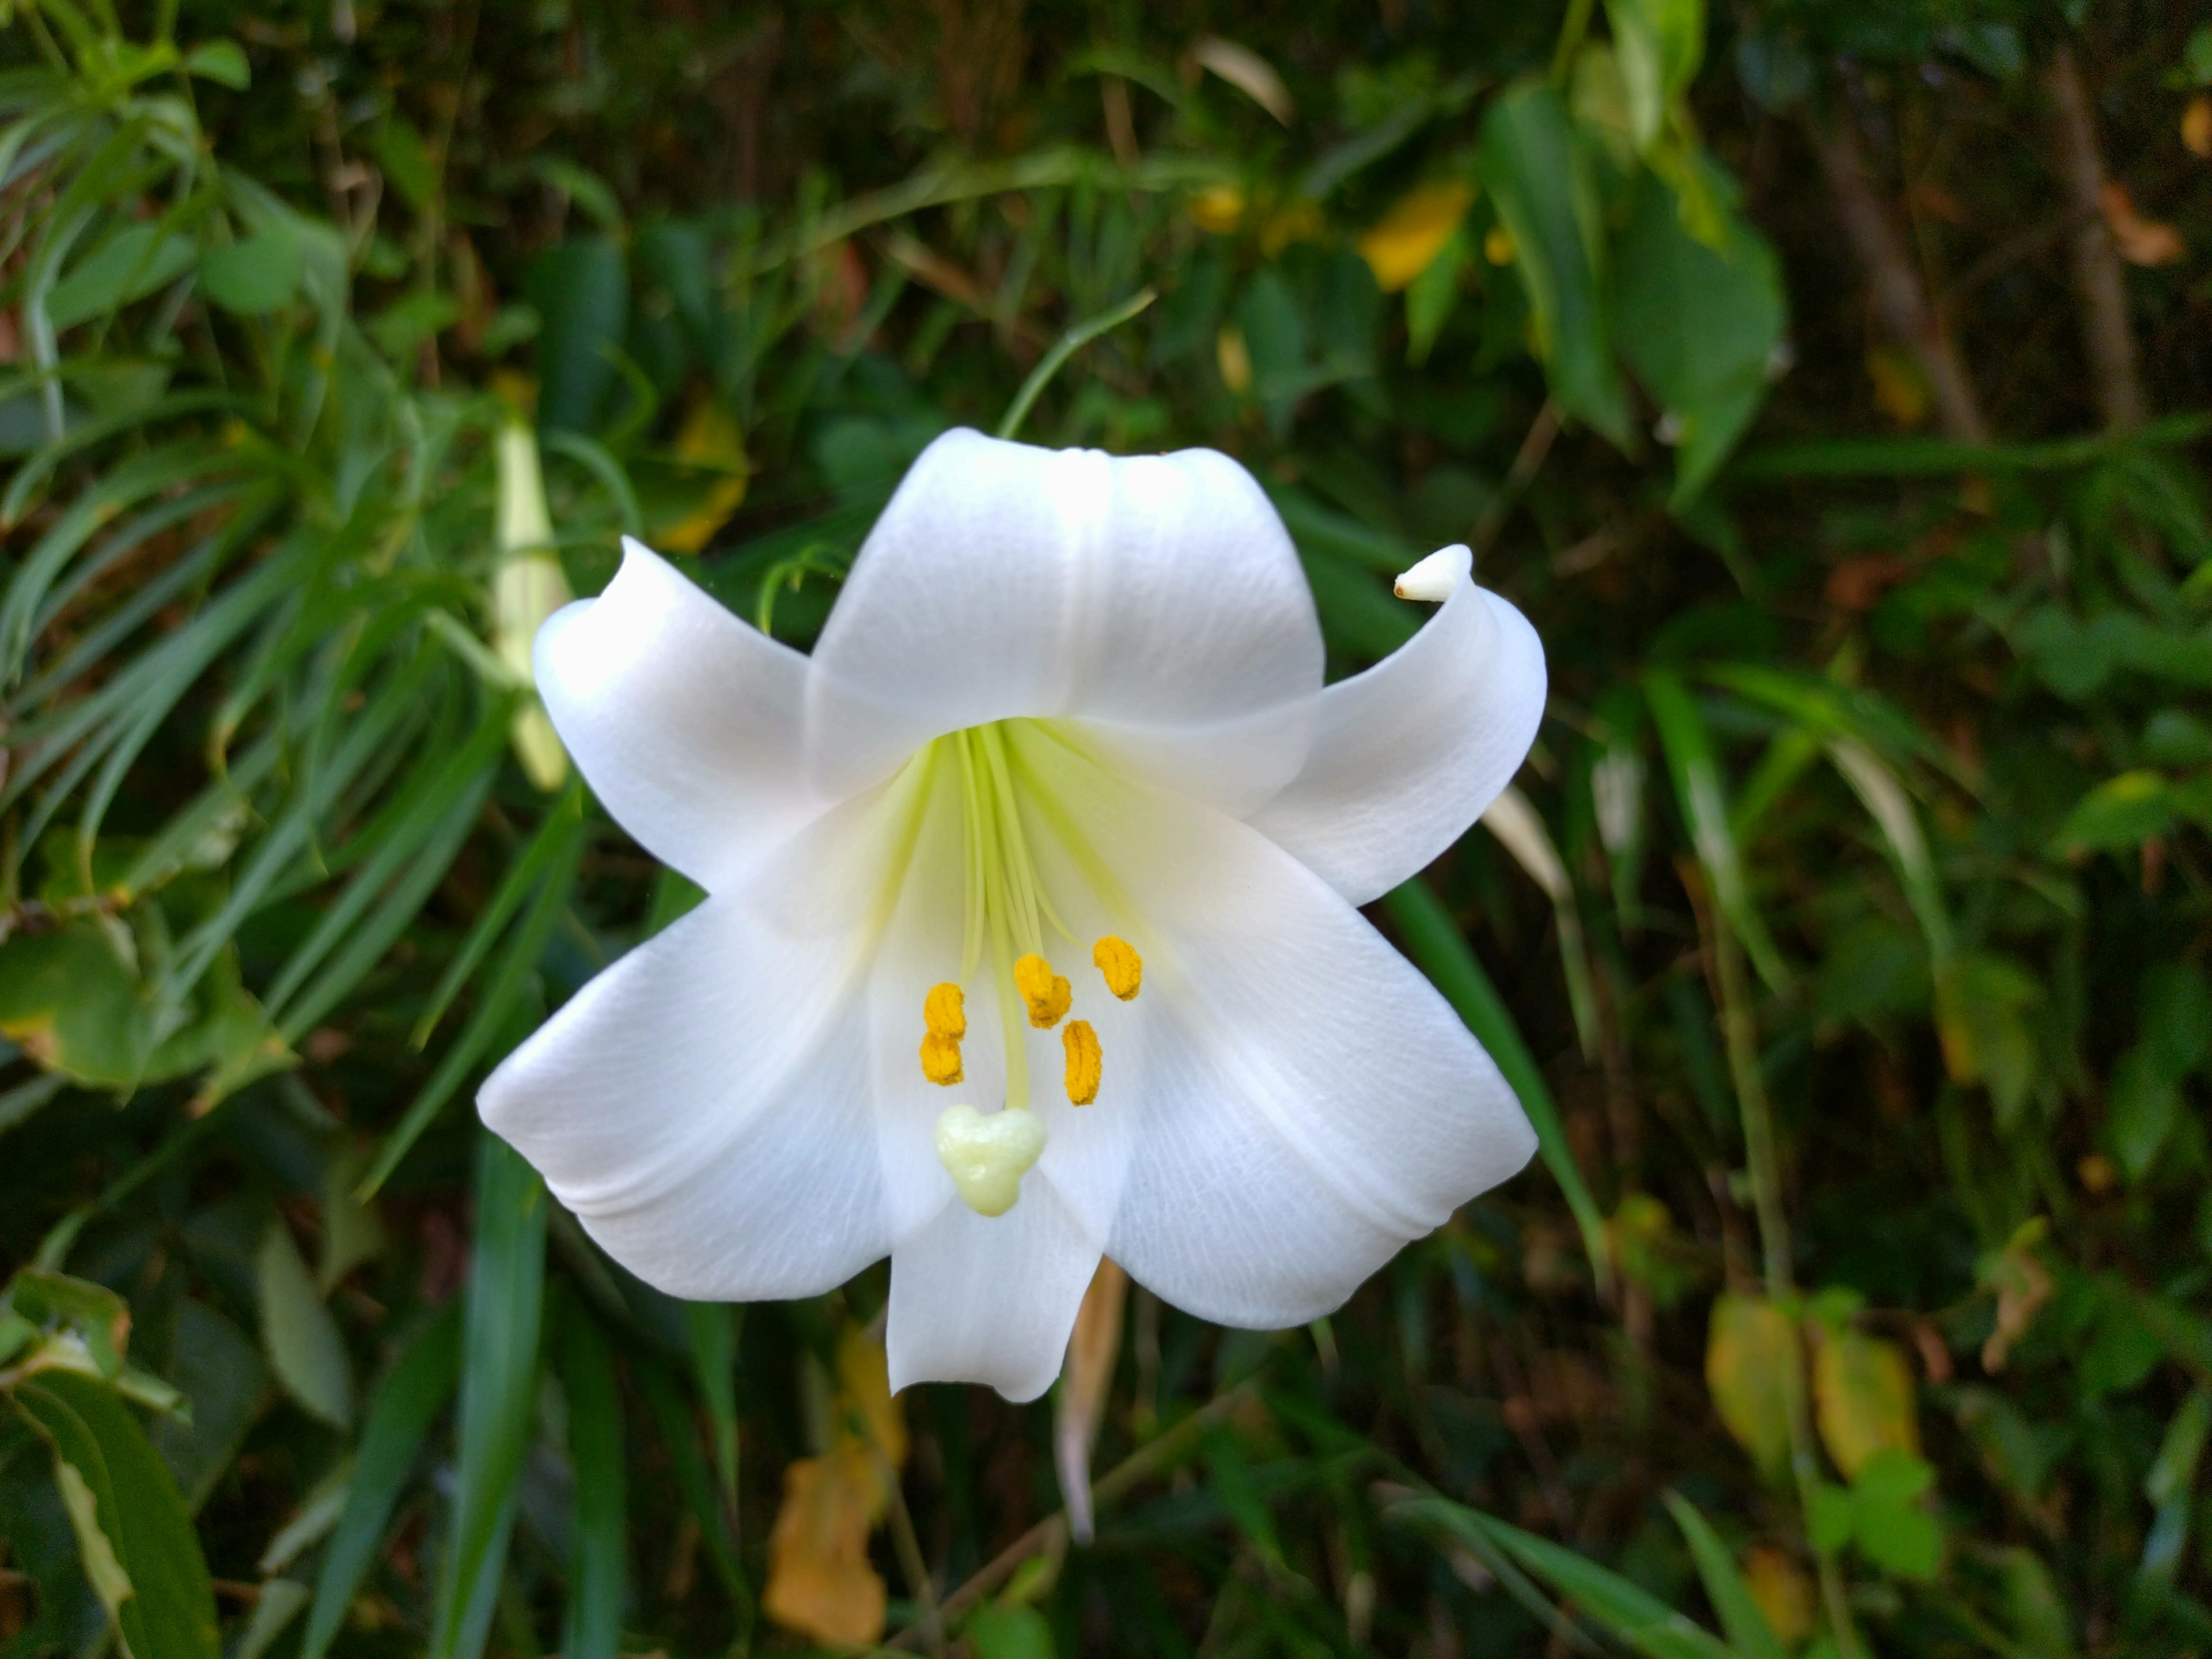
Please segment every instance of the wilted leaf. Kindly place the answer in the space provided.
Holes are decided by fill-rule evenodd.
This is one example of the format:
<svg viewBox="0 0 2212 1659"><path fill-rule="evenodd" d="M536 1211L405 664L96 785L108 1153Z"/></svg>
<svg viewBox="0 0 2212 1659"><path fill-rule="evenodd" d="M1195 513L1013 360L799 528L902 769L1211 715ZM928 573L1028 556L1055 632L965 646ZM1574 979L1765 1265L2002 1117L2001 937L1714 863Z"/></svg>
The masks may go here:
<svg viewBox="0 0 2212 1659"><path fill-rule="evenodd" d="M878 1485L872 1456L863 1448L849 1446L825 1455L798 1460L787 1468L782 1499L769 1540L769 1578L762 1605L769 1616L786 1627L819 1640L857 1645L875 1643L884 1632L887 1589L867 1559L867 1542Z"/></svg>
<svg viewBox="0 0 2212 1659"><path fill-rule="evenodd" d="M1705 1367L1708 1386L1723 1423L1769 1479L1779 1479L1787 1471L1790 1454L1788 1407L1789 1369L1800 1363L1796 1329L1790 1316L1761 1297L1729 1293L1717 1298L1712 1309Z"/></svg>
<svg viewBox="0 0 2212 1659"><path fill-rule="evenodd" d="M2142 216L2136 210L2125 188L2116 181L2107 181L2100 193L2099 205L2115 246L2124 260L2140 266L2157 266L2178 262L2186 256L2186 246L2177 229L2171 224Z"/></svg>
<svg viewBox="0 0 2212 1659"><path fill-rule="evenodd" d="M1849 1329L1824 1335L1814 1361L1814 1396L1821 1437L1837 1467L1855 1477L1877 1453L1889 1448L1917 1456L1919 1443L1912 1375L1905 1354L1893 1343Z"/></svg>
<svg viewBox="0 0 2212 1659"><path fill-rule="evenodd" d="M1063 1369L1054 1427L1055 1462L1073 1534L1079 1542L1090 1542L1092 1534L1089 1461L1103 1417L1120 1349L1120 1338L1128 1285L1127 1274L1109 1258L1103 1257L1079 1309Z"/></svg>
<svg viewBox="0 0 2212 1659"><path fill-rule="evenodd" d="M1816 1589L1809 1575L1789 1553L1771 1546L1755 1546L1746 1553L1742 1569L1746 1588L1776 1636L1787 1647L1794 1649L1813 1633L1816 1615Z"/></svg>

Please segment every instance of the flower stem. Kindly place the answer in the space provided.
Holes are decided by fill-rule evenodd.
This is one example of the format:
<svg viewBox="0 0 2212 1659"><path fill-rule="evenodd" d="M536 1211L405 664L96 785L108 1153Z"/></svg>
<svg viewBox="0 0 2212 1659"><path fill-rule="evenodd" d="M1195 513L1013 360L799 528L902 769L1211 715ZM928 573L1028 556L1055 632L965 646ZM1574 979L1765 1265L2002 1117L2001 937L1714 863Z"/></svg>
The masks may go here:
<svg viewBox="0 0 2212 1659"><path fill-rule="evenodd" d="M1709 909L1716 974L1723 1005L1722 1021L1726 1052L1742 1119L1748 1171L1762 1247L1766 1293L1771 1303L1789 1315L1790 1349L1781 1376L1790 1449L1791 1468L1814 1558L1822 1598L1840 1659L1866 1659L1834 1553L1810 1540L1810 1519L1820 1476L1805 1382L1799 1324L1793 1310L1796 1298L1789 1224L1784 1209L1771 1109L1760 1069L1758 1042L1742 951L1724 914L1715 905Z"/></svg>
<svg viewBox="0 0 2212 1659"><path fill-rule="evenodd" d="M1047 352L1023 384L994 435L1006 441L1015 437L1039 394L1074 351L1106 331L1139 315L1158 298L1157 290L1148 286L1109 309L1073 326Z"/></svg>

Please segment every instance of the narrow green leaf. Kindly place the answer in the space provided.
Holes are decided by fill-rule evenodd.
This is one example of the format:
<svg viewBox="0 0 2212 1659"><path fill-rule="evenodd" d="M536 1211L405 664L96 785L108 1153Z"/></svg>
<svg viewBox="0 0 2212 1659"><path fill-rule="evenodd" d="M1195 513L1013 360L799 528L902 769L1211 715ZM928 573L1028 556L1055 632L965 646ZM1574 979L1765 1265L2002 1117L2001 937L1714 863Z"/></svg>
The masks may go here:
<svg viewBox="0 0 2212 1659"><path fill-rule="evenodd" d="M538 1379L546 1218L550 1200L537 1172L506 1143L486 1132L479 1136L476 1184L476 1241L466 1293L456 1487L430 1647L431 1659L477 1659L483 1649L503 1575L517 1485L532 1435Z"/></svg>
<svg viewBox="0 0 2212 1659"><path fill-rule="evenodd" d="M1419 1498L1395 1506L1391 1512L1470 1541L1477 1536L1497 1545L1528 1571L1647 1659L1735 1659L1728 1645L1631 1581L1561 1546L1516 1528L1473 1510L1438 1498Z"/></svg>
<svg viewBox="0 0 2212 1659"><path fill-rule="evenodd" d="M1387 893L1383 901L1411 959L1423 970L1485 1048L1515 1093L1539 1137L1540 1154L1568 1201L1595 1272L1601 1280L1612 1271L1603 1218L1575 1160L1559 1113L1540 1072L1498 994L1455 923L1425 883L1417 877Z"/></svg>
<svg viewBox="0 0 2212 1659"><path fill-rule="evenodd" d="M618 1659L628 1571L625 1475L621 1406L605 1332L580 1305L571 1303L562 1323L562 1370L568 1399L570 1457L575 1480L574 1525L568 1585L569 1599L562 1650L566 1659Z"/></svg>
<svg viewBox="0 0 2212 1659"><path fill-rule="evenodd" d="M732 1601L741 1638L752 1625L753 1596L738 1560L726 1514L714 1490L706 1460L702 1453L693 1415L672 1373L650 1359L640 1359L632 1371L655 1417L680 1492L698 1522L713 1565Z"/></svg>
<svg viewBox="0 0 2212 1659"><path fill-rule="evenodd" d="M1705 726L1682 681L1669 672L1654 670L1644 676L1644 689L1692 842L1724 919L1735 929L1764 981L1778 992L1790 983L1790 974L1751 897L1739 848L1733 831L1724 783Z"/></svg>
<svg viewBox="0 0 2212 1659"><path fill-rule="evenodd" d="M1708 1597L1739 1659L1787 1659L1786 1652L1742 1577L1728 1547L1693 1505L1672 1490L1662 1494L1663 1501L1688 1542Z"/></svg>
<svg viewBox="0 0 2212 1659"><path fill-rule="evenodd" d="M321 1563L301 1650L301 1659L322 1659L374 1557L422 1439L453 1392L459 1370L460 1310L450 1304L414 1340L379 1391L368 1413L343 1508Z"/></svg>
<svg viewBox="0 0 2212 1659"><path fill-rule="evenodd" d="M714 1451L715 1473L725 1501L735 1513L738 1464L738 1425L735 1394L736 1345L744 1310L712 1303L687 1303L684 1307L695 1380L708 1410Z"/></svg>

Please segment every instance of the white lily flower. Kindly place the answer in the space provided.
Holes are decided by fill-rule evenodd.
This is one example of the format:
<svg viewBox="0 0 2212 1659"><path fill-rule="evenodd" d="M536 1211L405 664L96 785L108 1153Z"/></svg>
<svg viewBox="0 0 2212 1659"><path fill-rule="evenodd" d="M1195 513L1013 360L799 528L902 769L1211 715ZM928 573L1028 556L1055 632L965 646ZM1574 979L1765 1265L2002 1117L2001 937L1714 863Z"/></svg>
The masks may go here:
<svg viewBox="0 0 2212 1659"><path fill-rule="evenodd" d="M867 539L811 658L759 634L635 542L605 594L557 613L538 635L535 678L559 734L608 811L649 850L707 890L706 902L590 982L487 1079L479 1109L617 1261L676 1296L737 1302L817 1295L889 1254L890 1381L981 1381L1020 1401L1050 1384L1102 1251L1170 1303L1221 1324L1282 1328L1328 1313L1399 1249L1528 1160L1535 1138L1495 1066L1442 998L1356 911L1451 846L1512 777L1536 732L1546 690L1541 646L1514 607L1474 585L1456 549L1450 592L1417 635L1384 663L1324 690L1322 636L1296 550L1255 481L1212 451L1127 459L1030 447L955 430L921 455Z"/></svg>

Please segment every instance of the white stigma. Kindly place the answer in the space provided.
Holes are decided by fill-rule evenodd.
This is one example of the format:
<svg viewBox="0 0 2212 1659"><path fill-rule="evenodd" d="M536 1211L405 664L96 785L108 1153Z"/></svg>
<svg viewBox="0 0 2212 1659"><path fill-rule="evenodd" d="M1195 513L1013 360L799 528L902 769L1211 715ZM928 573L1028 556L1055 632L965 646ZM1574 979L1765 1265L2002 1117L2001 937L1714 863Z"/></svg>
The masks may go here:
<svg viewBox="0 0 2212 1659"><path fill-rule="evenodd" d="M1471 573L1473 556L1470 548L1463 544L1453 544L1425 556L1395 579L1394 592L1401 599L1436 604L1445 601L1461 581Z"/></svg>
<svg viewBox="0 0 2212 1659"><path fill-rule="evenodd" d="M978 1213L989 1218L1004 1214L1018 1200L1022 1176L1035 1164L1046 1145L1046 1132L1033 1111L1014 1107L986 1116L971 1105L960 1103L947 1109L939 1119L934 1133L937 1153L965 1202Z"/></svg>

